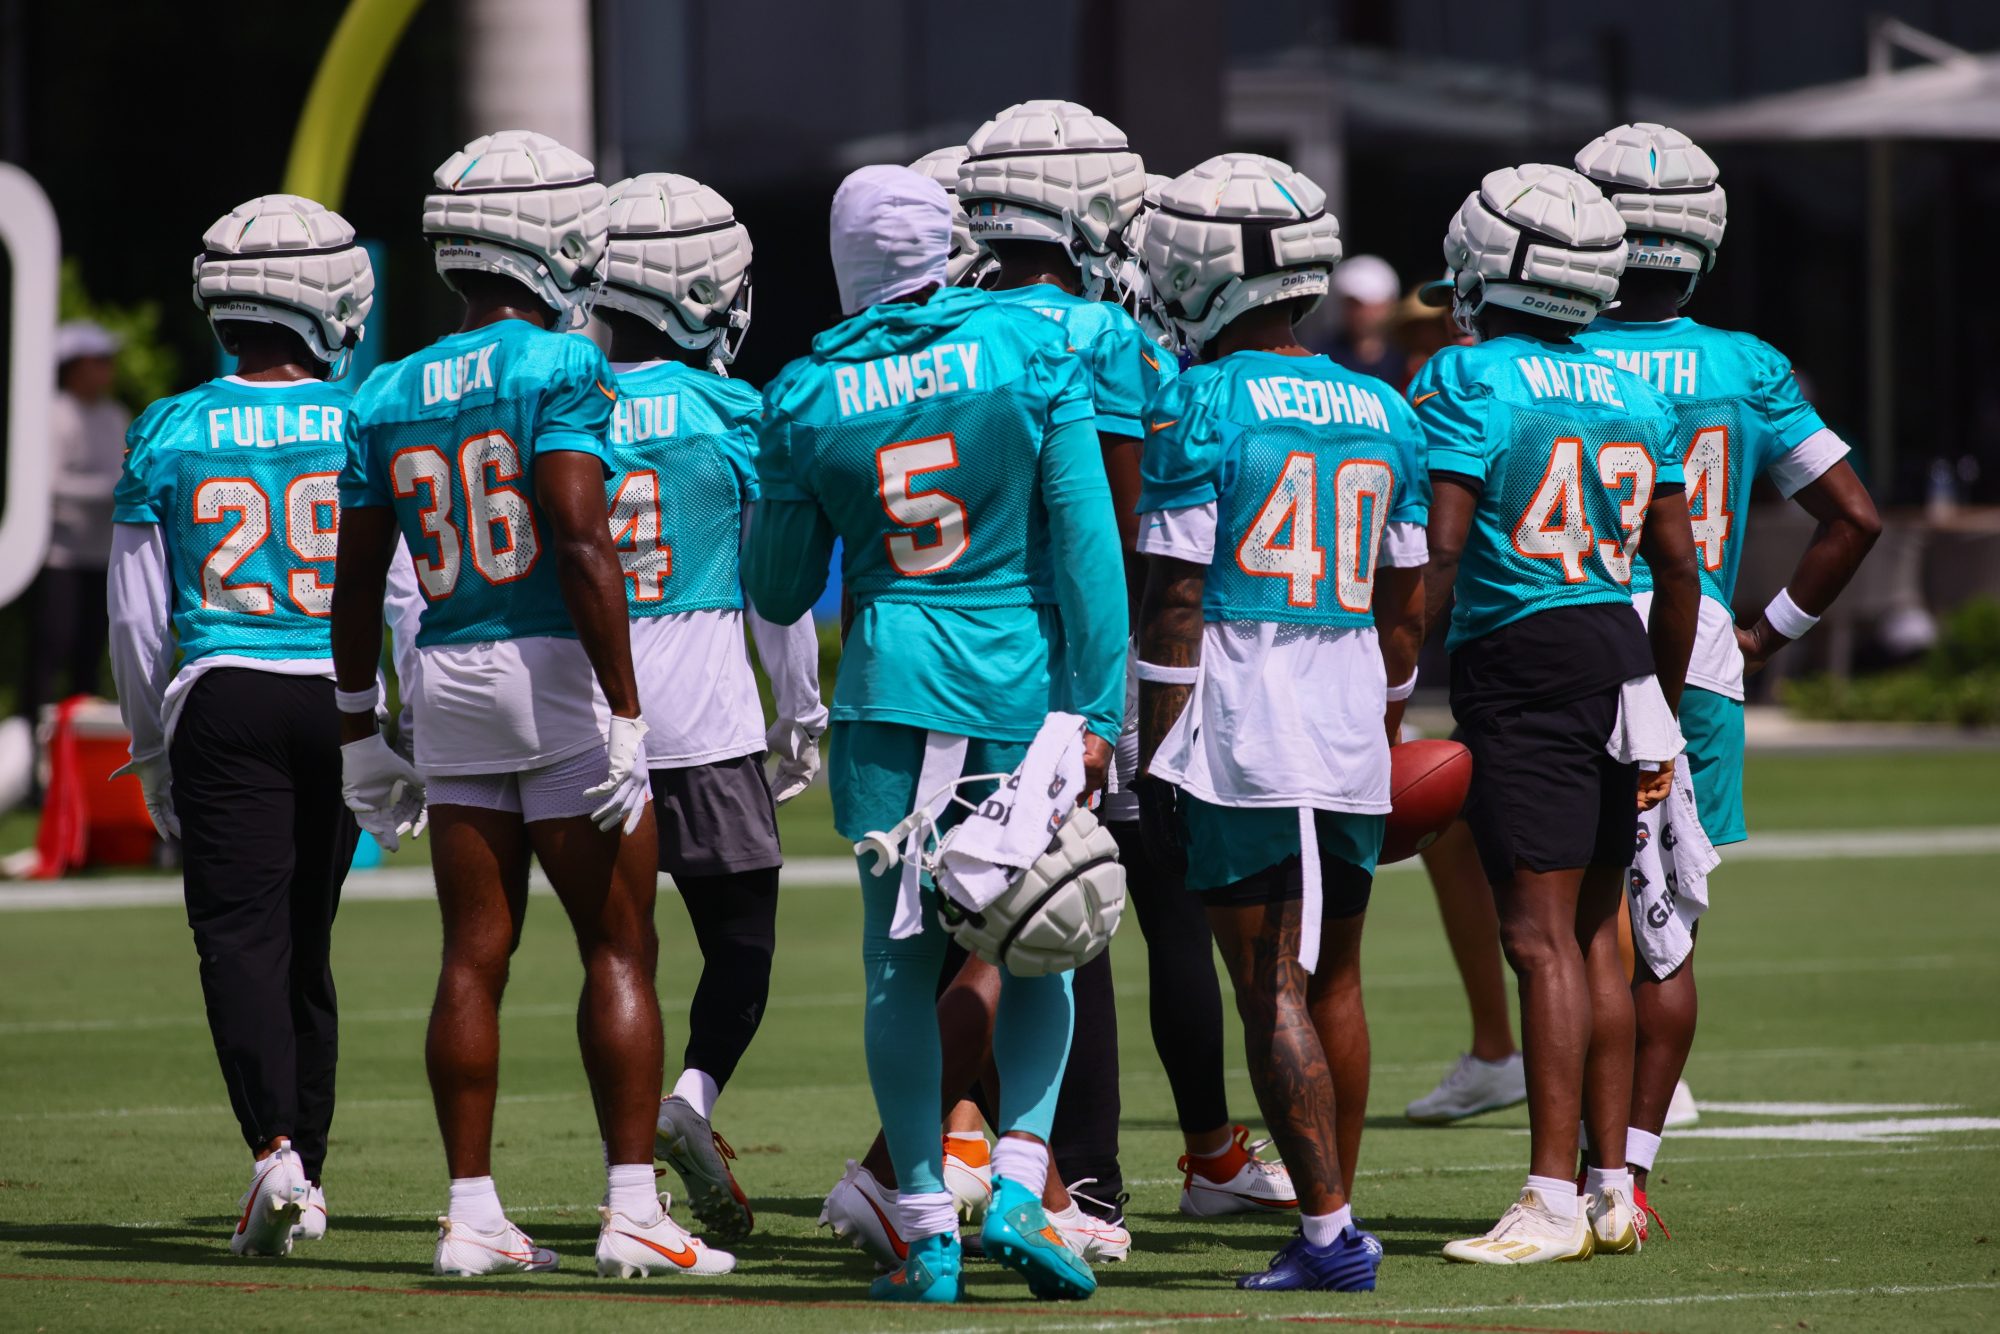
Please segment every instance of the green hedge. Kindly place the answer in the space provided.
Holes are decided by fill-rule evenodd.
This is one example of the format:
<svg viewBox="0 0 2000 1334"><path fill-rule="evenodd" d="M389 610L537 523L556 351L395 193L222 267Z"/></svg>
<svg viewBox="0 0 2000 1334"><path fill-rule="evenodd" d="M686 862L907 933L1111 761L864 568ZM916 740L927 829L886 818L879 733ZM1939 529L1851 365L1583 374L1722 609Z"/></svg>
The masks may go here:
<svg viewBox="0 0 2000 1334"><path fill-rule="evenodd" d="M1821 675L1780 682L1779 699L1789 710L1803 717L1831 721L1886 721L1948 723L1970 728L2000 726L2000 601L1975 599L1948 616L1938 642L1920 664L1848 680Z"/></svg>

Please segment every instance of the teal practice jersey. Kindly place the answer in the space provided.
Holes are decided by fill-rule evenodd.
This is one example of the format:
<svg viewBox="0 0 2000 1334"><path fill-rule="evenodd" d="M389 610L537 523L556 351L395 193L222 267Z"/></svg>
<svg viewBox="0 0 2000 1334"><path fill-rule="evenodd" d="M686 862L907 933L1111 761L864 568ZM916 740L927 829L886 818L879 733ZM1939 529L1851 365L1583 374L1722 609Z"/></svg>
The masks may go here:
<svg viewBox="0 0 2000 1334"><path fill-rule="evenodd" d="M749 385L677 362L667 361L621 372L609 432L617 474L607 486L612 531L625 576L629 614L635 617L744 606L739 573L742 511L757 495L754 461L761 395Z"/></svg>
<svg viewBox="0 0 2000 1334"><path fill-rule="evenodd" d="M1577 345L1512 334L1471 346L1445 348L1430 360L1409 387L1410 402L1426 433L1429 471L1466 476L1481 492L1458 572L1448 647L1455 648L1523 617L1558 607L1630 601L1631 565L1646 511L1657 486L1683 482L1680 446L1672 405L1648 384Z"/></svg>
<svg viewBox="0 0 2000 1334"><path fill-rule="evenodd" d="M1734 595L1751 485L1774 463L1826 427L1802 393L1785 357L1752 335L1706 327L1687 317L1661 322L1633 323L1601 319L1577 336L1577 343L1645 380L1670 400L1676 417L1703 595L1727 607ZM1633 574L1633 591L1651 590L1651 578L1643 560L1636 561Z"/></svg>
<svg viewBox="0 0 2000 1334"><path fill-rule="evenodd" d="M1298 357L1244 350L1187 371L1154 407L1142 458L1141 513L1218 503L1215 557L1204 586L1204 617L1211 621L1267 621L1345 628L1372 625L1372 595L1383 533L1389 522L1425 524L1430 498L1422 429L1394 389L1378 379L1349 371L1323 356Z"/></svg>
<svg viewBox="0 0 2000 1334"><path fill-rule="evenodd" d="M1053 605L1047 524L1036 484L1043 440L1053 425L1092 418L1092 402L1081 362L1067 353L1061 329L971 289L944 289L923 305L878 305L818 336L811 357L792 362L767 390L757 469L765 497L817 502L843 540L843 585L855 598L960 607Z"/></svg>
<svg viewBox="0 0 2000 1334"><path fill-rule="evenodd" d="M534 460L549 451L589 453L611 475L608 435L616 393L608 361L585 336L551 332L517 319L505 321L448 336L408 358L379 367L356 394L346 467L340 478L341 503L350 508L393 505L412 556L425 605L416 642L430 646L544 636L575 638L535 497Z"/></svg>
<svg viewBox="0 0 2000 1334"><path fill-rule="evenodd" d="M349 389L318 380L255 384L219 379L151 405L130 428L123 472L115 493L115 521L158 525L166 548L174 630L182 663L219 653L275 660L317 660L331 655L329 629L339 517L338 483L351 422Z"/></svg>
<svg viewBox="0 0 2000 1334"><path fill-rule="evenodd" d="M1137 439L1142 433L1142 420L1147 407L1172 375L1173 363L1146 336L1131 314L1115 303L1089 300L1051 284L1042 283L988 293L995 302L1031 310L1062 325L1069 348L1086 366L1098 433Z"/></svg>

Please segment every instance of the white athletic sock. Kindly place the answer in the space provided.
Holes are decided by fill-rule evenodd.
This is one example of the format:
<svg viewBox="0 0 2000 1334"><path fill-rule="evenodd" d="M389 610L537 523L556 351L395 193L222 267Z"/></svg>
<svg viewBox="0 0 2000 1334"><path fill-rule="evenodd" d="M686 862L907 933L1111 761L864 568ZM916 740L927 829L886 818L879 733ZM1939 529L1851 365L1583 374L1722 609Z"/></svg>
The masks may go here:
<svg viewBox="0 0 2000 1334"><path fill-rule="evenodd" d="M1626 1159L1629 1167L1651 1172L1663 1137L1634 1127L1628 1127L1626 1142Z"/></svg>
<svg viewBox="0 0 2000 1334"><path fill-rule="evenodd" d="M1629 1167L1616 1169L1591 1168L1587 1170L1585 1190L1587 1194L1601 1196L1608 1190L1615 1189L1624 1192L1629 1200L1633 1187L1632 1179Z"/></svg>
<svg viewBox="0 0 2000 1334"><path fill-rule="evenodd" d="M1530 1175L1526 1182L1526 1188L1537 1192L1544 1208L1557 1216L1573 1220L1577 1215L1580 1198L1576 1193L1574 1181Z"/></svg>
<svg viewBox="0 0 2000 1334"><path fill-rule="evenodd" d="M1351 1206L1343 1206L1331 1213L1321 1215L1301 1214L1301 1225L1307 1243L1312 1247L1322 1249L1332 1244L1352 1223Z"/></svg>
<svg viewBox="0 0 2000 1334"><path fill-rule="evenodd" d="M656 1220L659 1212L659 1200L655 1185L656 1180L651 1163L613 1164L608 1167L608 1206L613 1212L623 1214L635 1223L646 1224Z"/></svg>
<svg viewBox="0 0 2000 1334"><path fill-rule="evenodd" d="M450 1180L448 1216L484 1233L498 1232L507 1222L493 1179L490 1175L472 1178Z"/></svg>
<svg viewBox="0 0 2000 1334"><path fill-rule="evenodd" d="M948 1190L930 1193L899 1192L895 1197L900 1225L906 1241L914 1242L925 1237L950 1234L956 1231L958 1223L954 1198Z"/></svg>
<svg viewBox="0 0 2000 1334"><path fill-rule="evenodd" d="M1046 1185L1048 1169L1048 1151L1045 1145L1035 1140L1003 1135L993 1152L992 1169L995 1178L1004 1178L1023 1186L1039 1199Z"/></svg>
<svg viewBox="0 0 2000 1334"><path fill-rule="evenodd" d="M705 1072L697 1069L683 1070L673 1087L671 1096L678 1097L685 1101L704 1119L712 1119L714 1106L719 1096L719 1088L715 1080Z"/></svg>

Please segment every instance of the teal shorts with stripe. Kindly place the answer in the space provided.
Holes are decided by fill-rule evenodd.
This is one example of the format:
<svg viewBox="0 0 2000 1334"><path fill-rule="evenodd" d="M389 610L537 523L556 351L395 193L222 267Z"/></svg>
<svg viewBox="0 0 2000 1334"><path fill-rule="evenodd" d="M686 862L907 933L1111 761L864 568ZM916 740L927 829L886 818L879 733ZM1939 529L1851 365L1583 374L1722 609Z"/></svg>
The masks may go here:
<svg viewBox="0 0 2000 1334"><path fill-rule="evenodd" d="M1199 892L1236 884L1302 853L1297 808L1252 808L1219 806L1183 793L1181 807L1188 852L1187 889ZM1373 874L1378 860L1386 821L1384 816L1323 811L1315 813L1321 859L1338 858Z"/></svg>
<svg viewBox="0 0 2000 1334"><path fill-rule="evenodd" d="M1745 752L1744 703L1691 685L1683 691L1678 721L1687 743L1686 761L1689 765L1701 822L1712 844L1719 846L1747 839L1743 802L1742 780Z"/></svg>

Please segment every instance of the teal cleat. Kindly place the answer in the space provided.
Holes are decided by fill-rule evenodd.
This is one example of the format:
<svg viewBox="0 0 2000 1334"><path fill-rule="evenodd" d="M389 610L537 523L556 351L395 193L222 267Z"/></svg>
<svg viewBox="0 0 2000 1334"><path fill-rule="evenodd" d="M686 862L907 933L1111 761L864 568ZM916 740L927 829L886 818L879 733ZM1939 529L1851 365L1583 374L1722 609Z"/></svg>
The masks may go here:
<svg viewBox="0 0 2000 1334"><path fill-rule="evenodd" d="M1069 1247L1045 1213L1037 1197L1025 1187L1005 1178L994 1178L992 1199L985 1216L981 1237L984 1254L1023 1275L1035 1296L1044 1300L1081 1300L1093 1295L1098 1285L1088 1263Z"/></svg>
<svg viewBox="0 0 2000 1334"><path fill-rule="evenodd" d="M873 1280L870 1290L871 1300L912 1303L955 1303L960 1297L961 1248L956 1235L942 1234L920 1239L909 1243L907 1259L900 1268Z"/></svg>

